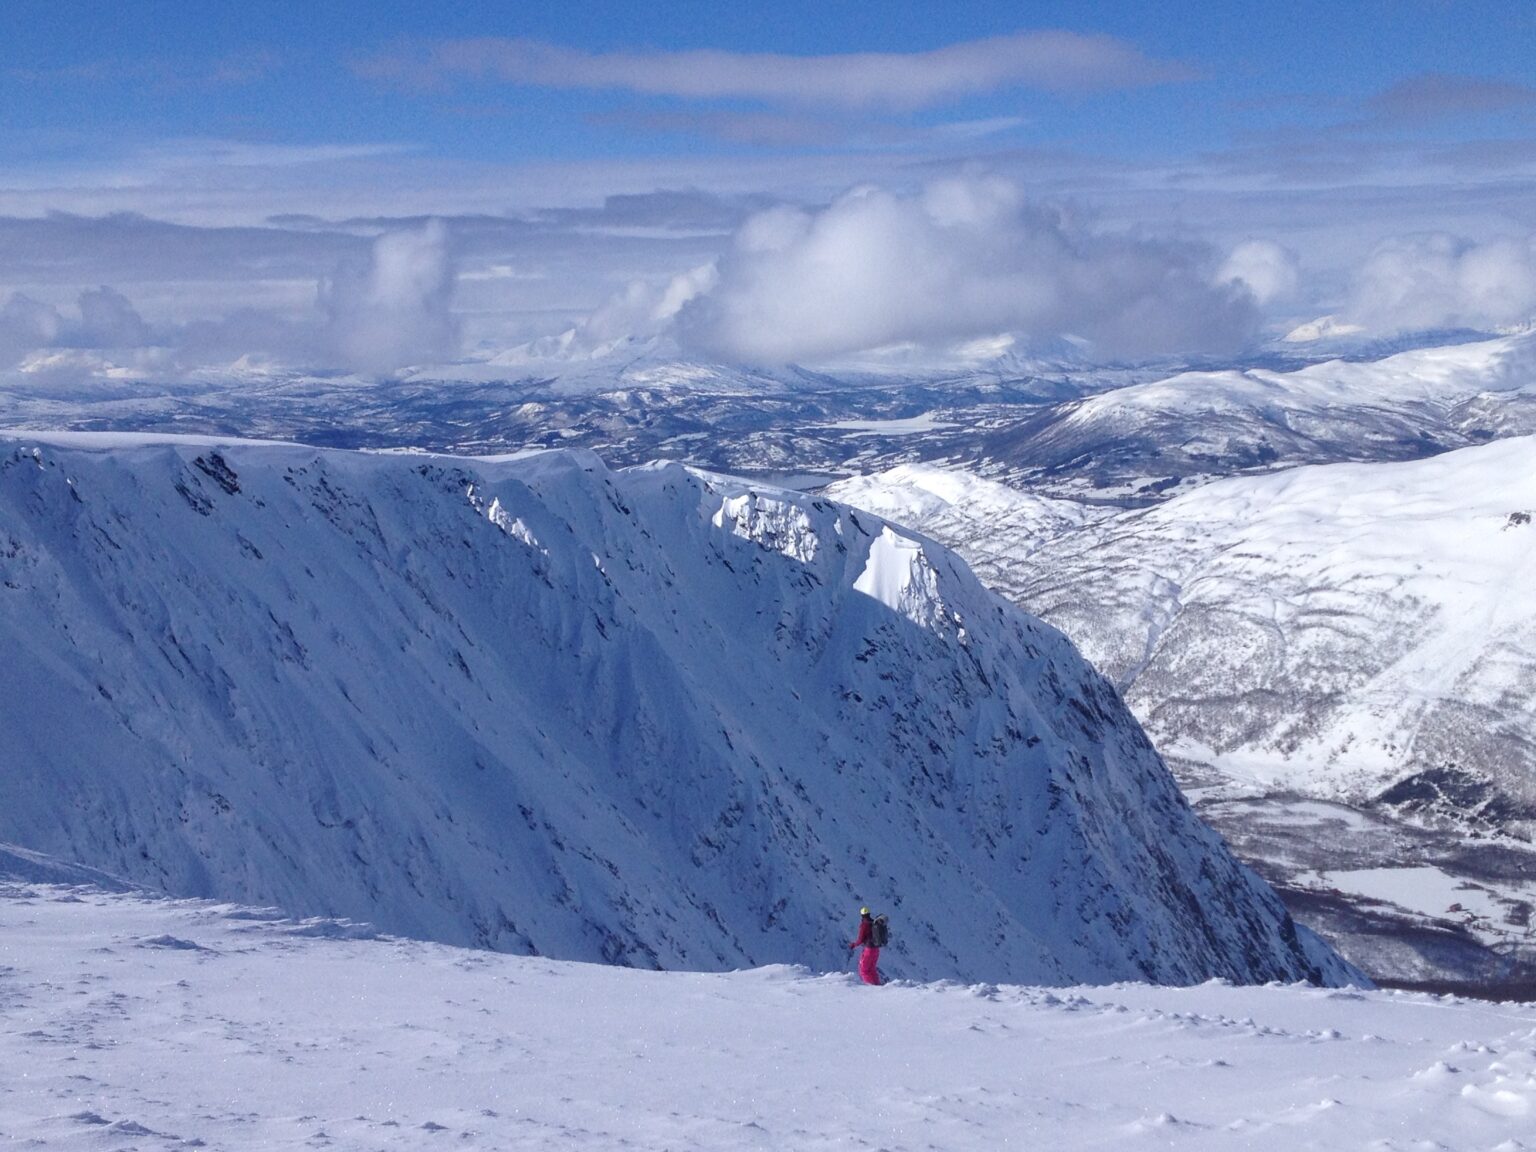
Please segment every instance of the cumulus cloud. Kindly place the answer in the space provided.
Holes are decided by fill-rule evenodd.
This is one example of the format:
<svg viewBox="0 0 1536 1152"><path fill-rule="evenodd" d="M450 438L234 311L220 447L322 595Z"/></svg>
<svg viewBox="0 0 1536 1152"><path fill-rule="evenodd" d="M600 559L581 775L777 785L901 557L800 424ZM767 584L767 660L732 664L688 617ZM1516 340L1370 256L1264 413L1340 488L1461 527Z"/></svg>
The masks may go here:
<svg viewBox="0 0 1536 1152"><path fill-rule="evenodd" d="M634 281L595 310L577 329L575 335L581 344L591 347L629 336L650 336L665 330L687 303L713 287L718 277L718 270L711 263L673 277L664 284L653 284L639 280Z"/></svg>
<svg viewBox="0 0 1536 1152"><path fill-rule="evenodd" d="M1215 276L1219 282L1239 284L1248 290L1258 304L1265 305L1294 296L1300 281L1299 265L1294 253L1273 241L1263 240L1248 240L1234 248Z"/></svg>
<svg viewBox="0 0 1536 1152"><path fill-rule="evenodd" d="M79 293L77 301L78 316L67 316L52 305L41 302L21 293L13 293L0 312L0 366L12 367L34 353L60 349L134 349L151 345L155 339L149 327L128 299L114 288L102 286Z"/></svg>
<svg viewBox="0 0 1536 1152"><path fill-rule="evenodd" d="M450 309L455 277L444 223L435 219L420 229L386 233L376 240L366 263L344 265L323 288L322 298L334 351L343 365L372 373L387 373L412 364L428 363L452 358L458 350L458 325Z"/></svg>
<svg viewBox="0 0 1536 1152"><path fill-rule="evenodd" d="M29 352L38 348L51 346L58 337L64 322L57 309L20 293L13 293L0 312L0 367L12 367Z"/></svg>
<svg viewBox="0 0 1536 1152"><path fill-rule="evenodd" d="M1088 339L1104 354L1119 356L1232 352L1252 339L1259 321L1254 295L1244 284L1218 279L1210 250L1128 234L1093 230L1067 212L1029 204L1015 183L996 177L944 179L911 196L873 187L857 188L818 212L779 206L746 221L719 262L716 282L680 306L675 329L684 344L707 355L751 362L813 361L900 343L942 344L1011 331L1037 336L1070 335Z"/></svg>
<svg viewBox="0 0 1536 1152"><path fill-rule="evenodd" d="M330 273L311 277L305 302L279 309L242 306L200 317L175 315L151 325L124 293L105 284L79 293L73 314L18 292L0 310L0 368L18 368L29 381L58 378L76 382L122 370L172 376L237 364L278 368L345 368L382 375L409 365L443 361L458 353L458 325L450 307L455 281L446 225L433 220L420 227L397 229L379 235L361 255L347 255L332 263ZM68 222L72 234L87 226L103 236L123 238L149 227L144 221ZM255 251L272 249L265 235L253 232ZM172 302L178 311L187 306L179 291Z"/></svg>
<svg viewBox="0 0 1536 1152"><path fill-rule="evenodd" d="M148 345L152 340L149 327L132 303L120 292L108 285L81 292L78 301L81 320L70 341L71 346L86 348L127 348Z"/></svg>
<svg viewBox="0 0 1536 1152"><path fill-rule="evenodd" d="M1395 238L1378 245L1355 276L1348 318L1378 333L1460 327L1486 329L1521 323L1536 317L1536 237L1498 239L1478 244L1440 232Z"/></svg>
<svg viewBox="0 0 1536 1152"><path fill-rule="evenodd" d="M854 53L814 56L705 50L593 53L533 39L480 38L438 42L421 55L392 55L361 61L354 68L364 76L428 88L458 78L488 78L516 84L566 89L621 90L651 95L700 99L740 99L806 105L920 107L984 92L1022 86L1047 91L1113 90L1184 79L1192 75L1186 66L1148 57L1131 44L1113 37L1056 30L1039 30L968 41L928 51L908 53Z"/></svg>

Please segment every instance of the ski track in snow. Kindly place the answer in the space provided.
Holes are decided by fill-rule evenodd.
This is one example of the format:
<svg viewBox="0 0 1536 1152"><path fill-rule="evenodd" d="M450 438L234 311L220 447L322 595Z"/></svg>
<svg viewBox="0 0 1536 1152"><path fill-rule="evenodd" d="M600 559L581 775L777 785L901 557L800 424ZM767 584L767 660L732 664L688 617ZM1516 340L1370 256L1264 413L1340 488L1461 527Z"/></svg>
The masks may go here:
<svg viewBox="0 0 1536 1152"><path fill-rule="evenodd" d="M1128 984L1068 989L901 982L873 991L846 975L779 966L724 974L657 973L502 955L380 936L357 924L283 919L274 912L65 887L0 883L0 1144L49 1149L295 1148L852 1149L1286 1149L1527 1149L1536 1131L1536 1006L1287 986L1170 988Z"/></svg>

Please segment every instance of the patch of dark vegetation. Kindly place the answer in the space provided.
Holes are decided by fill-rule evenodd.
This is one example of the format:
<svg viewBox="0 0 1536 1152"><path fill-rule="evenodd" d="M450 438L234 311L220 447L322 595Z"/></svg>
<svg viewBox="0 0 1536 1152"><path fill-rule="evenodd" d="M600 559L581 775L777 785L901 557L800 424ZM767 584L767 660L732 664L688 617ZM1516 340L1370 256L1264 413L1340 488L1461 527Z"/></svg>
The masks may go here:
<svg viewBox="0 0 1536 1152"><path fill-rule="evenodd" d="M1398 811L1428 817L1458 817L1498 827L1521 818L1526 813L1483 775L1462 768L1454 763L1438 768L1425 770L1396 783L1376 797L1380 804Z"/></svg>

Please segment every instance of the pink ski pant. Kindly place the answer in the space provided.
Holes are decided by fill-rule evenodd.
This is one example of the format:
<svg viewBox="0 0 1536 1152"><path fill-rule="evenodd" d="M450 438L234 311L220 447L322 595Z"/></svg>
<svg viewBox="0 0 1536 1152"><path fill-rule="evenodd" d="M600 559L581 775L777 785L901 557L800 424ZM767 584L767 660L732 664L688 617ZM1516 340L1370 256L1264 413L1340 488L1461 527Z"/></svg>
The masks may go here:
<svg viewBox="0 0 1536 1152"><path fill-rule="evenodd" d="M870 946L865 946L862 951L859 963L859 973L864 984L879 985L884 982L877 968L880 949Z"/></svg>

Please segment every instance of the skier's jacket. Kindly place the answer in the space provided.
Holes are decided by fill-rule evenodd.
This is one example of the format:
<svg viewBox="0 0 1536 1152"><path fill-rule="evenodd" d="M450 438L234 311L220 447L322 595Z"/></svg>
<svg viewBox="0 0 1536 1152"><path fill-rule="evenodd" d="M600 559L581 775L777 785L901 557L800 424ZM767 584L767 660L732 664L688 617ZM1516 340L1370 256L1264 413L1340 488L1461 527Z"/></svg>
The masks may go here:
<svg viewBox="0 0 1536 1152"><path fill-rule="evenodd" d="M862 945L873 948L872 939L872 930L873 926L872 917L861 917L857 937L853 943L855 947Z"/></svg>

